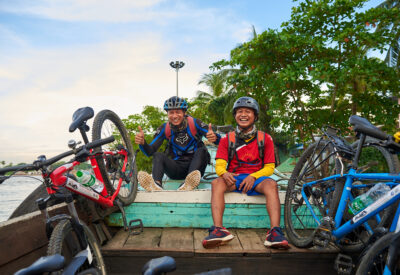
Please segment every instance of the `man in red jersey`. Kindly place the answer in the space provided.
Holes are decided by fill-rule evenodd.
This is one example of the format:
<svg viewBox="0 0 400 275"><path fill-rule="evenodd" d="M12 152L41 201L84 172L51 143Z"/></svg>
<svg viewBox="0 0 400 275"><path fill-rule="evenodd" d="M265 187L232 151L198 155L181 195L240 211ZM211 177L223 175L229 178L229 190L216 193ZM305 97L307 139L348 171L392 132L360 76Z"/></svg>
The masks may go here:
<svg viewBox="0 0 400 275"><path fill-rule="evenodd" d="M250 97L241 97L234 103L233 110L233 114L237 124L235 132L228 133L225 137L221 139L216 156L216 172L219 177L212 181L212 195L211 199L212 215L214 224L209 230L209 235L204 239L202 243L205 248L213 248L231 241L234 237L227 229L223 227L223 215L225 207L224 193L233 191L253 195L263 194L266 198L266 207L270 218L271 228L267 233L266 239L264 245L268 247L279 248L288 248L288 242L284 236L280 226L280 202L278 194L278 187L276 181L268 177L273 174L275 166L274 147L272 139L269 135L256 129L255 122L258 120L259 108L257 101ZM261 146L260 139L263 141Z"/></svg>

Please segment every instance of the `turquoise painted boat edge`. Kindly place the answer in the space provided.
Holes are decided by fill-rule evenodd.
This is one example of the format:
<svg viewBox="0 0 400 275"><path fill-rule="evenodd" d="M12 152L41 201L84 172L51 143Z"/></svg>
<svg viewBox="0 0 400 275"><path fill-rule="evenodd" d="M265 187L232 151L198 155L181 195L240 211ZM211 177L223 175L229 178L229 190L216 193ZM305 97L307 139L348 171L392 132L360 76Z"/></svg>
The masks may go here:
<svg viewBox="0 0 400 275"><path fill-rule="evenodd" d="M134 219L141 219L143 223L144 227L171 227L194 228L209 228L212 224L211 208L209 203L135 203L125 209L128 222ZM245 204L226 204L223 220L224 226L228 228L270 228L270 221L266 210L265 205ZM106 217L106 221L109 226L115 226L119 227L123 226L123 222L121 213L114 213ZM284 228L284 219L283 221L284 206L281 204L281 227ZM305 219L310 223L311 217ZM309 224L310 227L315 227L314 224Z"/></svg>

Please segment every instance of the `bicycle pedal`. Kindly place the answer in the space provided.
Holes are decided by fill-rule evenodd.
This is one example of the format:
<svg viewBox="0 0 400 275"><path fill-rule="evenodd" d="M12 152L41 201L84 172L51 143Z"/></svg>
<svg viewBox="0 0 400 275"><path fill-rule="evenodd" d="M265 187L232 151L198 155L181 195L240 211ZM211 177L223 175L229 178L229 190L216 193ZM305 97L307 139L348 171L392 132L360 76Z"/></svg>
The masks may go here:
<svg viewBox="0 0 400 275"><path fill-rule="evenodd" d="M351 257L347 255L339 253L336 258L335 260L334 267L338 274L343 275L350 275L352 271L353 267L353 262Z"/></svg>
<svg viewBox="0 0 400 275"><path fill-rule="evenodd" d="M129 222L129 226L128 227L129 231L128 236L133 235L138 235L142 233L143 231L143 223L141 219L134 219ZM136 223L138 224L133 224Z"/></svg>

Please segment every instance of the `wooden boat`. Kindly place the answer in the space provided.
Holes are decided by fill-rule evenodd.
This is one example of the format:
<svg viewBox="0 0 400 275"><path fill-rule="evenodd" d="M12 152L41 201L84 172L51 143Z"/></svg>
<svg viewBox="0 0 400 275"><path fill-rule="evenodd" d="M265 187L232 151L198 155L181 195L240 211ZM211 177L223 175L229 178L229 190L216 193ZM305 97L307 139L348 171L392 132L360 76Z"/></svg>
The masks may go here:
<svg viewBox="0 0 400 275"><path fill-rule="evenodd" d="M123 229L122 217L120 213L99 213L97 208L89 201L81 199L76 203L80 217L93 231L102 245L102 251L109 274L141 274L141 268L150 259L167 255L174 257L177 262L177 270L171 274L193 274L230 266L235 274L302 274L306 273L323 274L335 274L334 261L337 253L335 249L322 250L314 249L299 249L292 246L289 250L279 250L266 248L263 244L269 221L265 207L265 198L261 196L248 196L237 193L226 194L226 209L224 217L224 224L236 236L229 244L213 249L204 249L200 243L208 233L205 229L212 225L210 202L210 181L203 181L198 191L176 191L180 182L170 181L165 185L169 190L158 192L150 192L139 191L136 200L132 205L125 208L128 220L141 218L145 229L137 236ZM39 210L31 213L0 223L0 274L10 274L30 264L36 259L46 254L48 240L45 233L44 220ZM51 207L51 213L66 213L64 204ZM285 185L282 181L280 195L281 204L284 202ZM99 214L106 216L105 222Z"/></svg>

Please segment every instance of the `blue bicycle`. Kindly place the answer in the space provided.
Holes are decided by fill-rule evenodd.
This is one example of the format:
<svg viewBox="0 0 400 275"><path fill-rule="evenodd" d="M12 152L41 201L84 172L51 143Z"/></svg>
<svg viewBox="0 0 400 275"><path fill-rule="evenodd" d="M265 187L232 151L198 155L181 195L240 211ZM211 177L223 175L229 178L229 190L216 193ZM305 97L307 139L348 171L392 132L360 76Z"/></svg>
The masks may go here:
<svg viewBox="0 0 400 275"><path fill-rule="evenodd" d="M368 249L366 254L362 258L360 262L357 270L355 275L360 275L369 274L373 275L384 274L382 275L400 274L400 229L398 226L396 230L397 233L389 233L380 238Z"/></svg>
<svg viewBox="0 0 400 275"><path fill-rule="evenodd" d="M316 245L326 247L329 243L333 243L343 251L350 252L360 251L374 233L374 229L384 227L393 232L399 218L400 208L396 211L397 203L400 198L400 180L398 158L391 153L400 152L400 145L394 141L392 136L388 135L377 128L364 118L352 116L349 121L357 135L359 139L353 146L337 135L337 131L332 128L325 128L323 138L309 146L304 152L296 165L288 184L285 200L284 216L286 232L290 242L298 247L309 247ZM358 213L351 214L352 210L350 205L354 198L370 189L379 182L383 182L392 188L388 194ZM372 154L368 157L373 160L363 164L363 152L368 152L368 149L374 149L384 161L380 162L375 161Z"/></svg>

